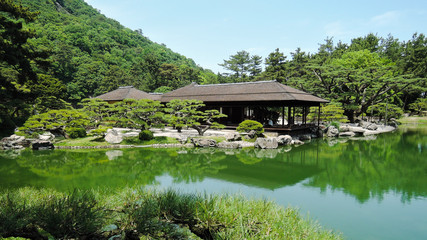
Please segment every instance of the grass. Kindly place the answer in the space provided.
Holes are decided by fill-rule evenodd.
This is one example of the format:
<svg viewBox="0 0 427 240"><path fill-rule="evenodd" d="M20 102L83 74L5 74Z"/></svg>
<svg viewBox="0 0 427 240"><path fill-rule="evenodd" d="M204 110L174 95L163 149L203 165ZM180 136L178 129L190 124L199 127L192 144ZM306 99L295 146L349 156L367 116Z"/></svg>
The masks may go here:
<svg viewBox="0 0 427 240"><path fill-rule="evenodd" d="M109 143L104 141L103 139L99 139L99 137L91 136L89 137L80 138L72 139L65 139L59 140L59 141L54 143L54 145L59 146L103 146L110 145Z"/></svg>
<svg viewBox="0 0 427 240"><path fill-rule="evenodd" d="M63 139L55 143L56 146L103 146L112 145L103 139L99 139L98 137L83 137L85 138L69 139ZM121 145L144 145L159 144L176 143L180 143L177 139L169 137L155 137L154 139L147 141L142 141L137 138L139 137L129 137L131 138L126 138L122 141Z"/></svg>
<svg viewBox="0 0 427 240"><path fill-rule="evenodd" d="M239 195L182 194L173 190L159 191L152 189L138 188L127 188L113 194L108 190L74 191L67 194L45 189L22 188L17 190L10 190L0 194L0 224L0 236L10 239L20 237L35 239L50 238L68 239L72 238L79 239L109 239L118 235L122 239L342 239L341 235L324 229L317 223L302 217L295 208L284 208L269 201L253 199L247 199Z"/></svg>
<svg viewBox="0 0 427 240"><path fill-rule="evenodd" d="M162 144L173 144L180 143L176 138L161 136L156 136L158 137L154 137L154 139L150 140L141 140L137 137L133 137L125 138L121 144L130 145L143 145Z"/></svg>
<svg viewBox="0 0 427 240"><path fill-rule="evenodd" d="M405 124L427 124L427 116L422 117L416 116L412 116L414 117L405 117L398 120L400 123Z"/></svg>

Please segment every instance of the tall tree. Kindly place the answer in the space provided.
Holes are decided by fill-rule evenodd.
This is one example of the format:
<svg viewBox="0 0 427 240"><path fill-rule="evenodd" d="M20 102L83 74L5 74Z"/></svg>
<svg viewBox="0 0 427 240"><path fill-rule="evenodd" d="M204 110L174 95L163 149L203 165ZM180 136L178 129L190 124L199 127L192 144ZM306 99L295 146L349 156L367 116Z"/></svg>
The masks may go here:
<svg viewBox="0 0 427 240"><path fill-rule="evenodd" d="M213 128L223 128L225 127L214 120L228 116L221 113L217 110L208 110L202 111L202 109L205 105L202 101L198 100L184 100L174 99L166 104L165 112L169 113L168 119L169 125L174 127L180 132L183 127L189 127L194 129L198 131L199 135L202 136L208 129Z"/></svg>
<svg viewBox="0 0 427 240"><path fill-rule="evenodd" d="M2 130L15 127L16 121L19 117L23 117L23 112L27 106L28 101L32 100L36 97L34 93L37 89L39 77L37 74L37 68L44 69L48 64L46 60L47 56L44 52L34 51L27 40L35 36L34 31L26 28L25 23L34 22L39 12L32 12L27 8L10 0L0 0L0 125ZM43 80L56 82L57 80L45 76ZM43 92L43 87L37 90Z"/></svg>
<svg viewBox="0 0 427 240"><path fill-rule="evenodd" d="M334 69L329 73L329 77L336 78L336 84L329 97L337 100L342 103L346 114L350 121L354 121L355 117L366 111L369 106L382 102L387 98L395 96L413 84L417 83L420 79L414 78L410 75L401 75L397 74L397 66L389 60L381 57L376 53L372 53L367 50L350 52L345 53L342 57L331 62L330 69Z"/></svg>
<svg viewBox="0 0 427 240"><path fill-rule="evenodd" d="M270 53L269 55L265 60L266 67L265 69L264 76L266 79L270 79L280 81L278 82L286 83L286 57L283 53L279 51L279 48L276 48L274 52Z"/></svg>
<svg viewBox="0 0 427 240"><path fill-rule="evenodd" d="M247 52L243 50L238 52L234 55L230 56L229 60L224 60L224 63L219 65L232 72L232 75L241 81L242 80L246 78L247 78L249 72L251 61L250 54Z"/></svg>
<svg viewBox="0 0 427 240"><path fill-rule="evenodd" d="M250 77L253 79L258 76L262 73L262 57L257 55L253 55L252 57L251 55L251 62L249 65L249 69Z"/></svg>

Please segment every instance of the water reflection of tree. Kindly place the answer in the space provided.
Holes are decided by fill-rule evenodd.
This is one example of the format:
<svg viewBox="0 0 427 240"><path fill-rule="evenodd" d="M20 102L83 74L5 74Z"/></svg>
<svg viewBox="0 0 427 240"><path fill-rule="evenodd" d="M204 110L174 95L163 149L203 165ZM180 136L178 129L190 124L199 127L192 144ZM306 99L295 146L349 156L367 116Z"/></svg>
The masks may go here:
<svg viewBox="0 0 427 240"><path fill-rule="evenodd" d="M376 198L381 201L385 194L392 191L401 195L401 202L409 202L413 197L427 196L427 156L426 151L418 152L416 150L419 144L426 145L426 139L420 138L419 131L407 131L405 132L380 135L375 141L350 141L331 147L321 143L320 149L319 160L324 166L325 171L311 179L307 185L319 187L323 190L330 186L333 190L340 190L356 197L359 202L365 202L371 198Z"/></svg>
<svg viewBox="0 0 427 240"><path fill-rule="evenodd" d="M208 177L268 189L274 189L295 184L308 178L307 186L317 187L324 191L330 189L344 192L355 197L361 204L372 198L382 200L385 194L392 192L401 195L402 202L406 202L416 197L427 197L427 130L414 130L408 129L399 133L384 134L372 141L350 141L333 144L321 140L292 149L264 150L244 149L240 150L194 149L122 149L112 155L106 154L106 150L70 150L36 151L26 150L12 157L2 155L0 160L0 188L30 186L55 188L59 190L68 190L75 187L86 189L102 187L120 188L126 186L156 184L156 177L169 174L175 182L187 183L201 181Z"/></svg>
<svg viewBox="0 0 427 240"><path fill-rule="evenodd" d="M25 186L48 187L65 190L77 187L82 189L103 187L114 188L128 186L155 184L155 177L168 173L178 182L183 181L187 183L201 180L209 173L216 173L222 166L218 162L227 156L222 153L192 153L197 150L190 150L190 154L177 154L181 151L175 149L124 149L115 151L113 158L106 150L85 150L23 151L19 156L2 161L0 165L0 173L4 179L2 186L12 186L20 187ZM18 184L13 177L22 179ZM119 154L120 150L124 152Z"/></svg>

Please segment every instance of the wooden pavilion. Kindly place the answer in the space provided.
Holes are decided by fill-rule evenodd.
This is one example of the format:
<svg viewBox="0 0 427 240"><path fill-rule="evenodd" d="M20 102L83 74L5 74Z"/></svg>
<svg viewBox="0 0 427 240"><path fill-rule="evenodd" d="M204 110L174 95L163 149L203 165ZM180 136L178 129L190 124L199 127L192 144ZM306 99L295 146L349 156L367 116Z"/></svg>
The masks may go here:
<svg viewBox="0 0 427 240"><path fill-rule="evenodd" d="M253 119L257 120L262 118L256 110L261 108L272 107L281 108L281 123L273 123L270 130L266 126L266 130L286 131L310 127L311 124L307 124L307 116L311 107L319 107L317 122L319 125L320 117L320 109L321 103L328 103L329 101L297 89L284 85L274 80L272 81L265 81L218 84L200 85L194 83L162 95L160 101L164 103L168 102L173 99L191 99L202 100L208 109L217 109L229 117L222 123L229 127L235 126L246 119ZM296 121L296 111L301 116L299 121ZM287 117L284 113L287 112ZM287 119L286 125L285 118Z"/></svg>

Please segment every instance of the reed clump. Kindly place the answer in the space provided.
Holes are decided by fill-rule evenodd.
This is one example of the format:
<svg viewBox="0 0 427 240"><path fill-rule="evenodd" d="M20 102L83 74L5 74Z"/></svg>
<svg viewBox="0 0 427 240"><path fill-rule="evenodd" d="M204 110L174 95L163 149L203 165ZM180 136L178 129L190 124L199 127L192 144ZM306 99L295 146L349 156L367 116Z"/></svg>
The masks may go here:
<svg viewBox="0 0 427 240"><path fill-rule="evenodd" d="M302 217L295 208L282 208L273 202L264 200L248 199L238 195L216 195L180 193L172 189L161 191L143 188L136 189L128 188L112 194L108 191L102 190L83 191L75 190L66 194L50 190L38 190L29 188L10 190L0 194L0 238L19 237L34 239L47 239L51 238L60 239L342 239L341 235L324 229L317 223Z"/></svg>

